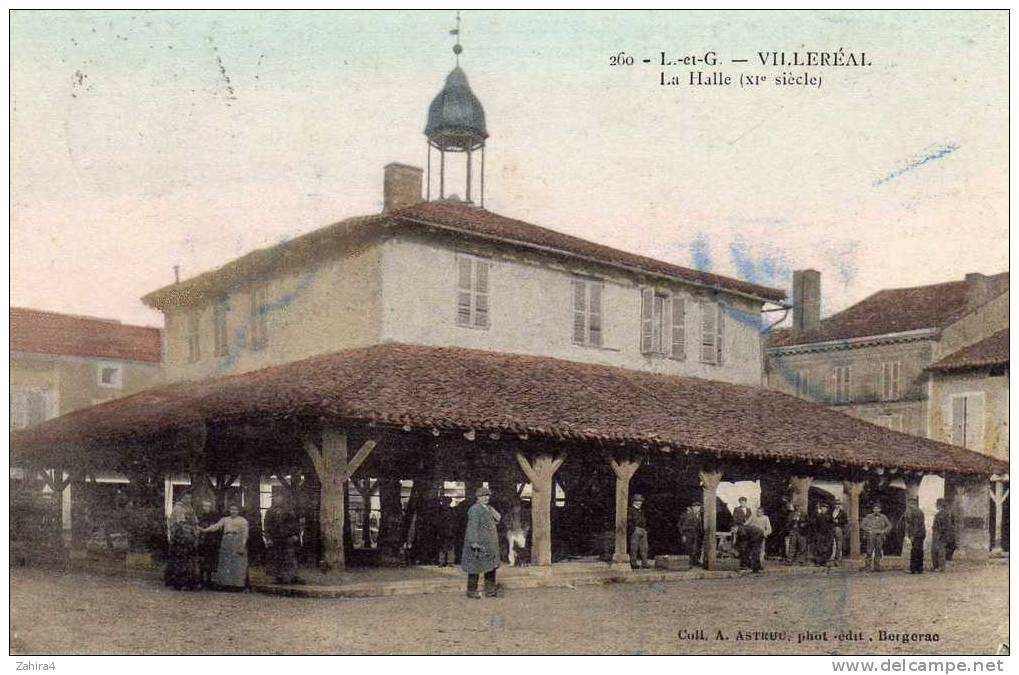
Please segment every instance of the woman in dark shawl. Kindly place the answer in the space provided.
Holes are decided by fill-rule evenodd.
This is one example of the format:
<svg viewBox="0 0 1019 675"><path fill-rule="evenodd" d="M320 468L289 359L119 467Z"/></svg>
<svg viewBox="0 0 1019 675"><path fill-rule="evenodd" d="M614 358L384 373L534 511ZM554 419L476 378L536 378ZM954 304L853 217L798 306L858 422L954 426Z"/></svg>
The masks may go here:
<svg viewBox="0 0 1019 675"><path fill-rule="evenodd" d="M169 558L164 574L164 580L167 585L177 590L193 590L199 588L201 584L198 550L198 523L196 515L191 505L191 495L186 492L174 506L170 518L170 533Z"/></svg>

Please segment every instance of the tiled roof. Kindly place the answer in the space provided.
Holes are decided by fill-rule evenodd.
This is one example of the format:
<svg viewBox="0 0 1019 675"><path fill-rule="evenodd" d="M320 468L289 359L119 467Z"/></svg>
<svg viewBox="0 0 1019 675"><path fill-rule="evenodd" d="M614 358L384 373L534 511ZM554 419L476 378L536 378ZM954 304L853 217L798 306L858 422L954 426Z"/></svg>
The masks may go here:
<svg viewBox="0 0 1019 675"><path fill-rule="evenodd" d="M157 363L161 361L161 332L159 328L123 324L113 320L56 313L31 309L10 307L10 351L138 361Z"/></svg>
<svg viewBox="0 0 1019 675"><path fill-rule="evenodd" d="M254 251L219 268L154 291L143 298L145 303L158 308L193 303L238 286L255 277L294 269L317 257L335 255L345 241L358 237L367 238L391 229L430 227L453 232L459 237L465 236L505 242L517 246L590 261L719 288L777 302L785 298L784 291L727 277L694 270L651 258L623 251L518 220L508 218L480 208L461 203L441 202L424 202L389 214L351 218L319 229L269 248Z"/></svg>
<svg viewBox="0 0 1019 675"><path fill-rule="evenodd" d="M978 474L1007 471L1007 464L964 449L892 431L780 392L695 378L678 377L535 356L388 343L309 359L239 375L159 387L60 417L14 435L12 445L23 458L27 451L104 439L111 441L134 435L147 435L204 422L279 418L307 415L443 431L526 434L529 439L576 440L695 452L730 458L767 458L861 467L866 465Z"/></svg>
<svg viewBox="0 0 1019 675"><path fill-rule="evenodd" d="M1006 328L978 342L957 351L941 359L928 367L929 370L938 371L954 371L997 366L1009 364L1009 329Z"/></svg>
<svg viewBox="0 0 1019 675"><path fill-rule="evenodd" d="M952 323L973 309L968 300L972 289L968 281L955 281L919 287L882 290L842 311L822 320L818 329L797 334L791 328L772 331L769 347L778 347L882 335L931 328L942 328ZM1007 291L1009 286L1009 272L986 276L988 296L993 298Z"/></svg>

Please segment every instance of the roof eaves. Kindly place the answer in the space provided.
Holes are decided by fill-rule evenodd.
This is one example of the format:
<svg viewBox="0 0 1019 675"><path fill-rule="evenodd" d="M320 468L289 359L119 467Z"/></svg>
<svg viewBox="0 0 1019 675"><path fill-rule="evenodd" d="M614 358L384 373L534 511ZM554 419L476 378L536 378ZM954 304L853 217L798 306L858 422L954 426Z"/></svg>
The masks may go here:
<svg viewBox="0 0 1019 675"><path fill-rule="evenodd" d="M404 215L395 216L400 220L455 233L464 236L517 246L580 260L599 265L612 267L643 275L676 281L702 288L724 292L757 301L772 303L780 302L785 297L785 293L779 289L766 289L774 292L775 298L742 291L718 284L707 284L678 275L673 275L619 262L611 261L569 251L559 248L512 238L482 233L473 230Z"/></svg>

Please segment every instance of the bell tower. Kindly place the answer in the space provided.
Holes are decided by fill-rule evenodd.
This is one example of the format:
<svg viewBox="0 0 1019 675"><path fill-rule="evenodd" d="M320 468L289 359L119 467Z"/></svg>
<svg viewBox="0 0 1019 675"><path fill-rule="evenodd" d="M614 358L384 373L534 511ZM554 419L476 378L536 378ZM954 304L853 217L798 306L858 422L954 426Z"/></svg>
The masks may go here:
<svg viewBox="0 0 1019 675"><path fill-rule="evenodd" d="M479 196L480 206L484 207L484 162L485 144L488 134L486 129L484 109L470 87L465 74L459 64L460 55L463 51L460 41L460 17L457 13L457 29L450 31L457 38L453 50L456 60L455 68L447 75L443 88L430 104L425 131L428 149L426 198L431 201L433 183L437 182L438 199L442 200L450 198L447 182L447 162L464 162L464 200L471 204L475 195ZM433 179L433 149L438 155L438 170L437 181ZM476 169L474 165L475 157L480 152L480 166Z"/></svg>

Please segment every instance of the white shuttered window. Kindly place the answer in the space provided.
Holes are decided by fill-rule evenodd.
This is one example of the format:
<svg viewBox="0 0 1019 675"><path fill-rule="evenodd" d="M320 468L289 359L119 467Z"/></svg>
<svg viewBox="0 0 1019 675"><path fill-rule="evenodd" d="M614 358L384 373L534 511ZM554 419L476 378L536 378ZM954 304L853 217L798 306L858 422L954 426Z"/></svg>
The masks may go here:
<svg viewBox="0 0 1019 675"><path fill-rule="evenodd" d="M984 423L982 394L967 394L953 396L950 403L951 439L952 444L974 450L980 450L983 444L983 427Z"/></svg>
<svg viewBox="0 0 1019 675"><path fill-rule="evenodd" d="M899 362L887 362L882 364L881 377L881 399L887 401L900 399L900 375L901 367Z"/></svg>
<svg viewBox="0 0 1019 675"><path fill-rule="evenodd" d="M490 326L489 309L489 274L491 265L489 261L465 255L457 255L458 280L457 287L457 308L456 323L460 326L486 329Z"/></svg>
<svg viewBox="0 0 1019 675"><path fill-rule="evenodd" d="M829 398L832 403L844 403L852 401L851 366L837 366L833 370L829 378Z"/></svg>
<svg viewBox="0 0 1019 675"><path fill-rule="evenodd" d="M641 290L641 350L643 354L669 356L680 360L685 359L686 349L686 303L682 297L644 286Z"/></svg>
<svg viewBox="0 0 1019 675"><path fill-rule="evenodd" d="M701 323L701 342L700 359L702 363L717 365L722 365L723 361L724 326L724 305L704 301L700 302Z"/></svg>
<svg viewBox="0 0 1019 675"><path fill-rule="evenodd" d="M578 344L602 347L602 297L603 285L597 281L582 279L572 279L573 301L573 342Z"/></svg>
<svg viewBox="0 0 1019 675"><path fill-rule="evenodd" d="M258 283L252 287L250 295L250 324L249 328L251 349L255 350L264 349L268 345L267 315L269 310L268 299L268 285L264 283Z"/></svg>

